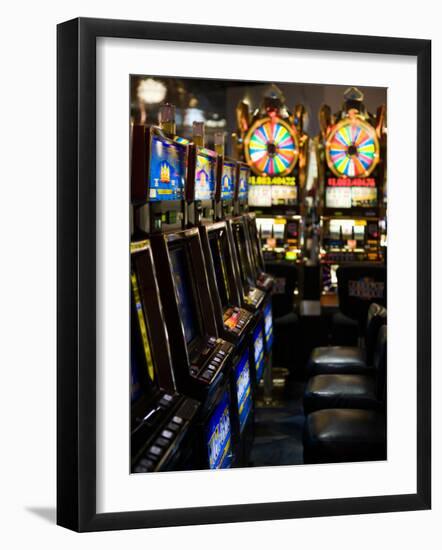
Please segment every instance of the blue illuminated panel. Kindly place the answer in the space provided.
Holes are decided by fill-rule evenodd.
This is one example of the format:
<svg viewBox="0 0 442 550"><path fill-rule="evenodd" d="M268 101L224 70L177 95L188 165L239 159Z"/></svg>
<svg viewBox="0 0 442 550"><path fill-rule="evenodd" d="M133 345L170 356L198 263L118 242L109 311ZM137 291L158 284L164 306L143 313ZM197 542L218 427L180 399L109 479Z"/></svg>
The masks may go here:
<svg viewBox="0 0 442 550"><path fill-rule="evenodd" d="M256 378L258 382L261 380L263 374L264 368L264 340L262 327L261 322L255 329L253 336L253 340L254 360L255 366Z"/></svg>
<svg viewBox="0 0 442 550"><path fill-rule="evenodd" d="M264 310L264 319L265 341L267 353L271 350L273 342L273 324L272 311L271 302L268 302Z"/></svg>
<svg viewBox="0 0 442 550"><path fill-rule="evenodd" d="M186 165L186 157L187 151L186 147L177 143L164 140L153 134L151 140L149 179L148 183L149 189L149 201L181 200L183 197L187 166Z"/></svg>
<svg viewBox="0 0 442 550"><path fill-rule="evenodd" d="M206 435L206 441L208 450L209 464L210 469L230 468L232 461L231 436L231 430L229 404L228 395L226 391L213 413L208 423Z"/></svg>
<svg viewBox="0 0 442 550"><path fill-rule="evenodd" d="M240 427L240 432L242 432L252 407L251 385L249 363L249 351L247 348L235 368L235 376L238 405L238 411Z"/></svg>
<svg viewBox="0 0 442 550"><path fill-rule="evenodd" d="M223 165L222 175L221 182L221 200L233 200L234 196L234 192L236 175L236 167L235 163L224 160Z"/></svg>
<svg viewBox="0 0 442 550"><path fill-rule="evenodd" d="M212 151L206 149L200 148L197 153L196 161L195 180L195 193L194 200L213 200L214 198L216 175L216 154Z"/></svg>
<svg viewBox="0 0 442 550"><path fill-rule="evenodd" d="M238 195L238 199L241 200L247 200L248 196L248 185L249 171L248 167L240 167L239 174L239 179L238 186L239 184Z"/></svg>

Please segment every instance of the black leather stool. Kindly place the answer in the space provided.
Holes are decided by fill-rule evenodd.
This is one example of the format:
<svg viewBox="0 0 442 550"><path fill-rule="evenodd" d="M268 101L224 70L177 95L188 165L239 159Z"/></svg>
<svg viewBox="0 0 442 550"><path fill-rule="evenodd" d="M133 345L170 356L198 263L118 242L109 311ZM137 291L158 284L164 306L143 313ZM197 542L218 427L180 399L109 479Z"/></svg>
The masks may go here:
<svg viewBox="0 0 442 550"><path fill-rule="evenodd" d="M331 374L335 373L346 374L368 374L372 368L374 350L378 333L380 327L386 323L387 313L386 309L378 304L372 303L368 310L365 339L365 349L358 347L336 346L319 347L314 349L309 359L307 366L307 378L321 374Z"/></svg>
<svg viewBox="0 0 442 550"><path fill-rule="evenodd" d="M384 324L379 330L373 361L374 377L370 375L346 374L327 374L314 376L308 380L304 395L304 410L306 414L322 409L343 408L360 409L383 410L385 404L386 366L387 328Z"/></svg>
<svg viewBox="0 0 442 550"><path fill-rule="evenodd" d="M384 412L355 409L328 409L314 412L307 417L304 430L304 463L310 463L351 462L386 459L386 421Z"/></svg>

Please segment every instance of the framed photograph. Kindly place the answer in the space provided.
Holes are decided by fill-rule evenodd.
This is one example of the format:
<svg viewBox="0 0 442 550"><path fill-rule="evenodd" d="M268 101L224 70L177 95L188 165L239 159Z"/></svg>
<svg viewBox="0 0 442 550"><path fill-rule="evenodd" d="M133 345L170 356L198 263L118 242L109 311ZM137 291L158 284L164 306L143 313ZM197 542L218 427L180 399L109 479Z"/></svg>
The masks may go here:
<svg viewBox="0 0 442 550"><path fill-rule="evenodd" d="M57 524L78 532L430 509L431 503L431 181L431 42L427 40L81 18L59 24L57 71L58 243Z"/></svg>

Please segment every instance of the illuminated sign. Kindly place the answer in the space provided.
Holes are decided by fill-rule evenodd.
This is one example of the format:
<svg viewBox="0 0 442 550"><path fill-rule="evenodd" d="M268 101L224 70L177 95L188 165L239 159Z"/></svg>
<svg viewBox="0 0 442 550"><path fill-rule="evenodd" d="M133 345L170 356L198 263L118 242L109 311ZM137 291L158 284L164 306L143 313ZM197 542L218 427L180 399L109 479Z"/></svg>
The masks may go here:
<svg viewBox="0 0 442 550"><path fill-rule="evenodd" d="M249 178L249 185L277 185L292 186L296 186L296 178L293 176L259 176L251 175Z"/></svg>
<svg viewBox="0 0 442 550"><path fill-rule="evenodd" d="M328 187L326 190L326 207L331 208L350 208L354 207L365 208L374 208L377 204L377 189L372 187Z"/></svg>
<svg viewBox="0 0 442 550"><path fill-rule="evenodd" d="M274 185L271 187L272 199L272 205L292 205L296 204L297 194L297 187L280 185Z"/></svg>
<svg viewBox="0 0 442 550"><path fill-rule="evenodd" d="M236 168L235 164L224 161L223 164L222 174L221 181L221 200L233 200L234 196L235 176Z"/></svg>
<svg viewBox="0 0 442 550"><path fill-rule="evenodd" d="M176 200L182 199L186 174L186 148L174 142L171 142L161 139L157 136L152 136L149 163L149 197L150 201Z"/></svg>
<svg viewBox="0 0 442 550"><path fill-rule="evenodd" d="M376 182L374 178L327 178L327 186L332 187L376 187Z"/></svg>
<svg viewBox="0 0 442 550"><path fill-rule="evenodd" d="M352 201L351 200L351 188L335 188L331 187L326 189L326 207L331 208L351 208Z"/></svg>
<svg viewBox="0 0 442 550"><path fill-rule="evenodd" d="M242 432L247 420L249 414L252 408L252 402L251 387L249 363L249 352L247 348L237 365L235 369L235 374L237 393L238 411L240 427L240 431Z"/></svg>
<svg viewBox="0 0 442 550"><path fill-rule="evenodd" d="M207 429L207 441L209 464L210 469L229 468L232 462L231 439L231 431L229 405L227 391L219 403L216 407L209 421Z"/></svg>
<svg viewBox="0 0 442 550"><path fill-rule="evenodd" d="M214 196L216 175L216 156L214 152L202 148L198 150L196 162L195 179L195 200L213 200Z"/></svg>
<svg viewBox="0 0 442 550"><path fill-rule="evenodd" d="M247 199L248 195L249 180L250 178L249 171L249 167L241 167L239 171L238 194L238 199L241 200Z"/></svg>
<svg viewBox="0 0 442 550"><path fill-rule="evenodd" d="M348 291L349 297L359 298L364 300L379 299L384 299L385 282L376 281L369 277L365 277L358 280L350 280L348 284Z"/></svg>
<svg viewBox="0 0 442 550"><path fill-rule="evenodd" d="M270 207L272 204L272 187L264 185L256 185L249 188L249 192L248 201L249 205L255 207Z"/></svg>
<svg viewBox="0 0 442 550"><path fill-rule="evenodd" d="M273 343L273 323L271 303L270 301L265 308L264 313L264 326L265 338L266 348L269 353Z"/></svg>
<svg viewBox="0 0 442 550"><path fill-rule="evenodd" d="M256 328L253 335L254 362L255 364L256 378L258 382L262 377L264 369L264 341L262 328L260 323Z"/></svg>

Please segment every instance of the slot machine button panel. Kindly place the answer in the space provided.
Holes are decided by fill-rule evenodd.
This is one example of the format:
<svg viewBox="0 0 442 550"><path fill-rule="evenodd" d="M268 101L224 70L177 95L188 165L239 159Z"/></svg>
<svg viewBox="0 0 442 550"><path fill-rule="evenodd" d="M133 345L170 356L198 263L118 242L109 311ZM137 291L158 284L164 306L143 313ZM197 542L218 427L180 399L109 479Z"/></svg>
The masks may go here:
<svg viewBox="0 0 442 550"><path fill-rule="evenodd" d="M163 452L162 448L154 444L154 445L151 446L148 451L148 455L150 455L157 459L160 457Z"/></svg>
<svg viewBox="0 0 442 550"><path fill-rule="evenodd" d="M174 433L171 431L167 429L166 429L161 432L161 437L165 438L166 439L170 440L174 438Z"/></svg>
<svg viewBox="0 0 442 550"><path fill-rule="evenodd" d="M160 436L155 441L155 445L162 448L167 447L170 443L170 441L169 440L165 438Z"/></svg>

